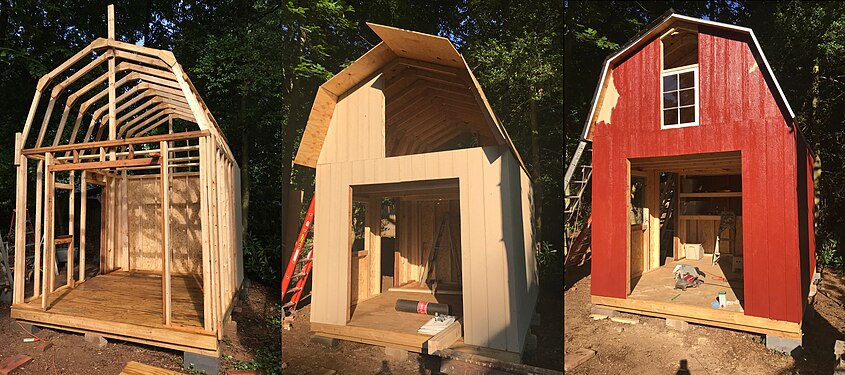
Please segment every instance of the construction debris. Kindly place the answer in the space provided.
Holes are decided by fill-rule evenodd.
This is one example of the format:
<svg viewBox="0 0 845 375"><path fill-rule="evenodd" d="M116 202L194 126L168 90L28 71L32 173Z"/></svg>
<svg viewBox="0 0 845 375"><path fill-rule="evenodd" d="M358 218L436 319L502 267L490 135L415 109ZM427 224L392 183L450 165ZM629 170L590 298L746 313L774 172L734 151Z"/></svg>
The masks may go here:
<svg viewBox="0 0 845 375"><path fill-rule="evenodd" d="M596 351L588 349L582 348L572 353L564 356L564 371L569 371L579 366L587 361L596 355Z"/></svg>
<svg viewBox="0 0 845 375"><path fill-rule="evenodd" d="M0 363L0 375L9 375L11 372L27 363L33 359L29 356L23 355L16 355L9 358Z"/></svg>
<svg viewBox="0 0 845 375"><path fill-rule="evenodd" d="M619 323L630 324L634 325L640 322L636 319L619 317L610 317L611 321Z"/></svg>
<svg viewBox="0 0 845 375"><path fill-rule="evenodd" d="M608 316L607 315L597 314L590 314L590 318L591 318L594 320L603 320L608 318Z"/></svg>

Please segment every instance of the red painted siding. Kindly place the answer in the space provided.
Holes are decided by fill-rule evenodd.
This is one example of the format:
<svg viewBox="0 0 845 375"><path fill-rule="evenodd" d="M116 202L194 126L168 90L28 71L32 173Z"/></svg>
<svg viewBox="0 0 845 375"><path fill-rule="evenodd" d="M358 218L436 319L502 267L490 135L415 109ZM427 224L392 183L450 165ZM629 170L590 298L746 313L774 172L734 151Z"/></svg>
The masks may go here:
<svg viewBox="0 0 845 375"><path fill-rule="evenodd" d="M612 111L610 123L601 122L595 125L593 144L593 250L592 295L626 298L627 178L627 159L739 150L742 154L743 220L746 314L780 320L799 322L802 314L802 271L799 266L799 236L797 172L796 144L796 134L786 123L747 42L710 34L703 29L699 36L699 74L700 126L660 130L660 41L653 41L614 68L612 75L620 99Z"/></svg>

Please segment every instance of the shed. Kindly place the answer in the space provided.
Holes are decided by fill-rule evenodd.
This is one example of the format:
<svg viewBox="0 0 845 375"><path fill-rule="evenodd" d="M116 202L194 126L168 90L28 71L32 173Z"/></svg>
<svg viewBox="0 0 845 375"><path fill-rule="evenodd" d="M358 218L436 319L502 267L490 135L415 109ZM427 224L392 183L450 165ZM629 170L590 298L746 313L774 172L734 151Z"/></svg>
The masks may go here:
<svg viewBox="0 0 845 375"><path fill-rule="evenodd" d="M14 287L11 318L34 325L86 333L217 357L224 324L231 314L234 300L243 279L239 200L240 171L219 127L172 52L122 42L114 39L113 8L109 6L109 38L98 38L39 80L23 131L16 134L14 162L17 166ZM99 201L87 199L89 191L102 196ZM64 204L57 205L57 190L62 192ZM66 258L65 266L59 267L59 258Z"/></svg>
<svg viewBox="0 0 845 375"><path fill-rule="evenodd" d="M517 360L523 349L539 291L532 221L532 189L529 176L505 129L500 125L466 62L446 38L372 24L367 24L383 41L319 87L295 162L316 169L313 284L311 330L319 335L430 354L452 344L484 348ZM461 323L449 340L416 332L431 316L394 311L394 304L399 298L449 304ZM381 248L382 213L395 212L395 248Z"/></svg>
<svg viewBox="0 0 845 375"><path fill-rule="evenodd" d="M813 154L799 130L794 115L751 29L669 13L656 21L606 60L583 136L593 146L592 279L592 303L613 309L800 340L802 320L815 267ZM703 285L683 291L675 289L674 267L681 264L693 265L705 273ZM726 307L710 307L720 292L726 292Z"/></svg>

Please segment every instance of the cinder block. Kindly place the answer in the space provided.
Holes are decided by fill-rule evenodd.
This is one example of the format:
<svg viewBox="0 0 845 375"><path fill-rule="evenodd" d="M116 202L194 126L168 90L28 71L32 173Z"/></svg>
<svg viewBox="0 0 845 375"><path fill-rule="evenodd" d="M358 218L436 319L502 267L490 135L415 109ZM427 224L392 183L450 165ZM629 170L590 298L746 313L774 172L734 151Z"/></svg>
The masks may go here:
<svg viewBox="0 0 845 375"><path fill-rule="evenodd" d="M42 330L40 327L27 323L20 323L26 331L32 334L36 334Z"/></svg>
<svg viewBox="0 0 845 375"><path fill-rule="evenodd" d="M385 354L388 359L394 361L406 361L408 358L408 352L405 350L387 347L385 347Z"/></svg>
<svg viewBox="0 0 845 375"><path fill-rule="evenodd" d="M336 346L338 344L338 340L328 337L316 335L312 335L310 339L311 342L316 343L328 348L332 348Z"/></svg>
<svg viewBox="0 0 845 375"><path fill-rule="evenodd" d="M183 368L187 370L193 370L197 372L209 374L218 374L220 370L220 360L219 356L210 356L189 352L183 352Z"/></svg>
<svg viewBox="0 0 845 375"><path fill-rule="evenodd" d="M796 356L801 353L802 347L802 340L800 339L785 338L783 337L766 334L766 345L767 349L768 349Z"/></svg>
<svg viewBox="0 0 845 375"><path fill-rule="evenodd" d="M107 341L104 337L96 334L90 333L85 333L84 335L84 339L86 342L99 348L104 348L106 347L108 342Z"/></svg>
<svg viewBox="0 0 845 375"><path fill-rule="evenodd" d="M670 328L679 331L687 331L689 328L689 324L685 321L666 318L666 325Z"/></svg>
<svg viewBox="0 0 845 375"><path fill-rule="evenodd" d="M590 310L591 314L604 315L610 317L616 317L620 315L620 312L618 311L605 308L598 307L596 306L592 306Z"/></svg>

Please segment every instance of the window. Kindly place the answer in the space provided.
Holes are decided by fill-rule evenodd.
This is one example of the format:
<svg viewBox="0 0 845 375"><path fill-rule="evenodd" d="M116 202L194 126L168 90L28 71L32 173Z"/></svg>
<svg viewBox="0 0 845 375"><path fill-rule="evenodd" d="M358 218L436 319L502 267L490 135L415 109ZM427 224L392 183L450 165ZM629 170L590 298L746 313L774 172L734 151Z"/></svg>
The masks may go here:
<svg viewBox="0 0 845 375"><path fill-rule="evenodd" d="M698 125L698 81L697 66L675 70L662 73L661 93L662 91L662 128L668 128L691 126Z"/></svg>

